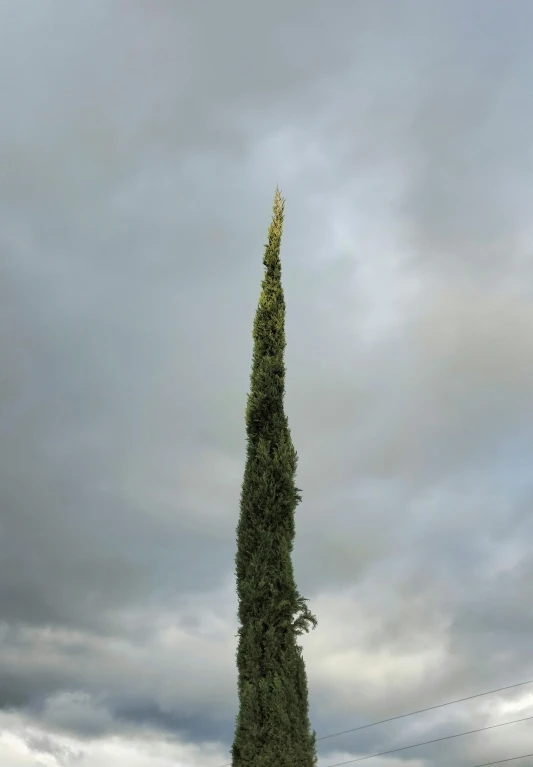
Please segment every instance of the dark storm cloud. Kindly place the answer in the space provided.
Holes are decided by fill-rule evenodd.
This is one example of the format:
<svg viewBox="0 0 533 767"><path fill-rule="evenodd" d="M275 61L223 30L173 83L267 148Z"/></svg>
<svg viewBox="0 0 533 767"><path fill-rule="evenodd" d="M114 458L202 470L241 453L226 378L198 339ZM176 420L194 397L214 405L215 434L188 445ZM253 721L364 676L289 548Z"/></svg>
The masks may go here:
<svg viewBox="0 0 533 767"><path fill-rule="evenodd" d="M486 272L501 279L520 254L520 234L527 216L525 177L532 161L529 138L533 117L531 106L521 95L532 62L525 29L532 19L530 7L520 3L503 13L496 3L454 4L453 35L442 36L439 52L425 76L423 96L418 103L412 128L414 150L410 188L403 210L408 215L421 254L430 252L439 258L440 269L456 268Z"/></svg>
<svg viewBox="0 0 533 767"><path fill-rule="evenodd" d="M257 249L255 230L241 205L250 199L249 180L227 194L230 164L238 161L222 139L219 105L255 107L244 82L235 77L241 57L224 74L215 66L217 46L224 50L220 29L231 22L219 11L205 43L213 58L209 63L191 42L191 34L203 18L162 15L164 9L134 5L125 17L96 3L91 13L51 15L42 10L32 18L20 10L10 15L11 35L4 31L11 80L20 86L6 90L11 118L3 127L5 240L4 251L8 268L7 399L0 426L5 450L4 527L14 545L6 555L3 586L6 618L59 622L102 620L102 593L112 609L115 600L141 599L144 588L154 588L149 573L155 558L163 571L167 555L173 559L173 582L201 588L217 577L213 558L232 560L231 548L220 549L215 532L211 554L202 554L205 530L195 545L193 532L170 541L168 531L181 528L174 496L171 511L163 517L139 499L118 497L111 487L120 481L121 461L146 464L146 440L151 441L155 474L174 475L196 435L204 440L210 417L202 419L213 375L234 377L231 368L219 369L228 353L224 346L237 328L247 340L249 310L229 316L230 291L242 292L230 283L243 266L242 277L260 271L249 255ZM314 86L315 78L307 65L312 52L303 50L293 69L283 67L287 95ZM140 86L171 64L180 74L182 93L173 78L159 82L161 105L153 105L154 89ZM137 56L131 51L144 24L153 25L154 44ZM277 26L257 17L258 44L268 46L277 35ZM267 78L264 105L273 108L282 91ZM17 34L31 34L34 45L23 57L15 41ZM171 28L189 42L174 49L164 43ZM211 154L197 158L200 125ZM177 457L174 424L180 423L184 456ZM26 563L22 574L11 560L26 551ZM208 316L208 310L224 313L223 328ZM203 349L199 365L186 359L195 348ZM34 526L37 508L45 525L37 536ZM160 63L160 45L170 54L171 62ZM163 401L172 409L147 407L146 402ZM198 98L213 77L212 95ZM244 397L247 369L243 364L240 386ZM114 35L124 23L132 38ZM55 29L57 45L51 50L48 37ZM211 561L209 572L191 561ZM78 50L75 37L84 33L84 48ZM161 120L160 130L149 126L153 118ZM201 120L190 107L207 112ZM327 73L319 59L315 71ZM243 150L250 138L238 137ZM167 459L170 439L175 453ZM186 133L186 119L195 127ZM197 400L193 417L191 394ZM228 131L237 139L235 125Z"/></svg>
<svg viewBox="0 0 533 767"><path fill-rule="evenodd" d="M0 204L1 328L0 335L0 705L46 731L83 739L156 731L193 744L220 743L221 754L229 747L236 710L234 540L244 456L244 411L251 355L251 329L261 276L261 255L275 183L287 197L283 276L287 303L287 411L300 461L297 485L303 488L295 556L297 581L319 617L319 629L303 640L310 682L313 727L322 735L527 677L531 576L532 345L528 249L530 134L528 4L405 2L309 4L176 4L137 1L117 4L0 3ZM378 728L319 745L331 762L483 724L489 715L478 704L389 729ZM479 764L488 752L507 757L526 740L509 735L397 755L434 764ZM77 749L33 734L27 747L68 763Z"/></svg>

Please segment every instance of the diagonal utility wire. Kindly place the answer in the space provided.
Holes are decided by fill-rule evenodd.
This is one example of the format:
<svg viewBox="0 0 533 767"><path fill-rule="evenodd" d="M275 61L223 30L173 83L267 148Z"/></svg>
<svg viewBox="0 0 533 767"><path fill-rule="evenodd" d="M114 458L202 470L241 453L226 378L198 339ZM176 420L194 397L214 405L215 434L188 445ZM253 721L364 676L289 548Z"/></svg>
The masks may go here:
<svg viewBox="0 0 533 767"><path fill-rule="evenodd" d="M444 703L436 705L419 710L381 720L344 731L320 737L316 740L321 740L360 730L399 719L411 716L428 711L433 710L486 695L533 683L533 680L528 680L523 682L496 689Z"/></svg>
<svg viewBox="0 0 533 767"><path fill-rule="evenodd" d="M381 720L340 732L318 737L317 741L322 740L371 727L384 723L411 716L428 711L433 710L487 695L506 690L533 683L533 680L527 680L522 682L491 690L451 701L439 704L415 711ZM227 763L218 767L231 767L231 763Z"/></svg>
<svg viewBox="0 0 533 767"><path fill-rule="evenodd" d="M483 765L477 765L474 767L489 767L492 765L498 764L524 758L533 756L533 752L532 754L528 754L509 758L491 762L482 764Z"/></svg>
<svg viewBox="0 0 533 767"><path fill-rule="evenodd" d="M507 722L480 728L456 734L442 737L390 750L383 752L381 752L331 765L328 767L341 767L341 765L351 764L357 762L377 757L378 756L387 755L412 748L430 744L487 730L493 729L511 724L533 719L533 716L529 716L523 718Z"/></svg>

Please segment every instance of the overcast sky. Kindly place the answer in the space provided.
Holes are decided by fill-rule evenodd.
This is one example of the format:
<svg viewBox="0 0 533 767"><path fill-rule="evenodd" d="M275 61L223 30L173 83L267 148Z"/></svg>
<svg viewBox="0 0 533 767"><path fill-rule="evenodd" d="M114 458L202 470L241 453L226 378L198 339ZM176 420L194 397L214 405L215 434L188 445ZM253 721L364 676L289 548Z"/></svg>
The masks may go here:
<svg viewBox="0 0 533 767"><path fill-rule="evenodd" d="M286 199L282 259L287 315L287 413L299 459L295 572L299 589L318 618L318 628L302 640L308 675L312 724L317 737L532 678L533 592L533 150L533 5L527 0L322 0L165 0L0 0L0 767L217 767L228 762L237 707L235 537L245 453L244 415L252 355L252 327L263 271L262 260L276 183ZM431 739L533 715L533 684L318 743L320 767ZM468 767L533 752L531 720L374 759L374 767Z"/></svg>

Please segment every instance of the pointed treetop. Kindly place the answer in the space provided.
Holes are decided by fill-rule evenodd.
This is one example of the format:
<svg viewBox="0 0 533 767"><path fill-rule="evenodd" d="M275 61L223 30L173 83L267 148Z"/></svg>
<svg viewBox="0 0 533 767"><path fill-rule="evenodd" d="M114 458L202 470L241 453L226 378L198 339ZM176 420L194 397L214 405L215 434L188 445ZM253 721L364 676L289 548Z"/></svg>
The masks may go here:
<svg viewBox="0 0 533 767"><path fill-rule="evenodd" d="M282 232L284 216L284 205L285 201L282 197L278 186L276 186L273 208L273 215L269 231L269 246L265 252L263 262L265 266L271 261L273 256L275 261L279 261L279 246Z"/></svg>
<svg viewBox="0 0 533 767"><path fill-rule="evenodd" d="M274 202L274 209L276 213L283 213L284 206L285 200L282 198L279 186L276 186Z"/></svg>

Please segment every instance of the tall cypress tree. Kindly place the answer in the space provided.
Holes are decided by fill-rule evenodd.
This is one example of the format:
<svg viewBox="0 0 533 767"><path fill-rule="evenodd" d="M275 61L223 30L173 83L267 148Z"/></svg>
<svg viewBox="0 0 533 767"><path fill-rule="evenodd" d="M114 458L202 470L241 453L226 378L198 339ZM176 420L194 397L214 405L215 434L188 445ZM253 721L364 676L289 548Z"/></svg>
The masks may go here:
<svg viewBox="0 0 533 767"><path fill-rule="evenodd" d="M232 767L313 767L316 763L315 733L310 731L307 680L301 648L296 637L318 623L296 588L291 557L295 533L295 509L301 498L300 491L295 485L297 459L283 405L285 386L284 350L285 346L285 304L281 281L280 246L284 214L284 200L276 187L271 226L263 260L265 272L253 330L254 347L250 390L246 408L247 454L241 497L240 519L237 528L236 567L239 623L237 659L239 706L232 752Z"/></svg>

